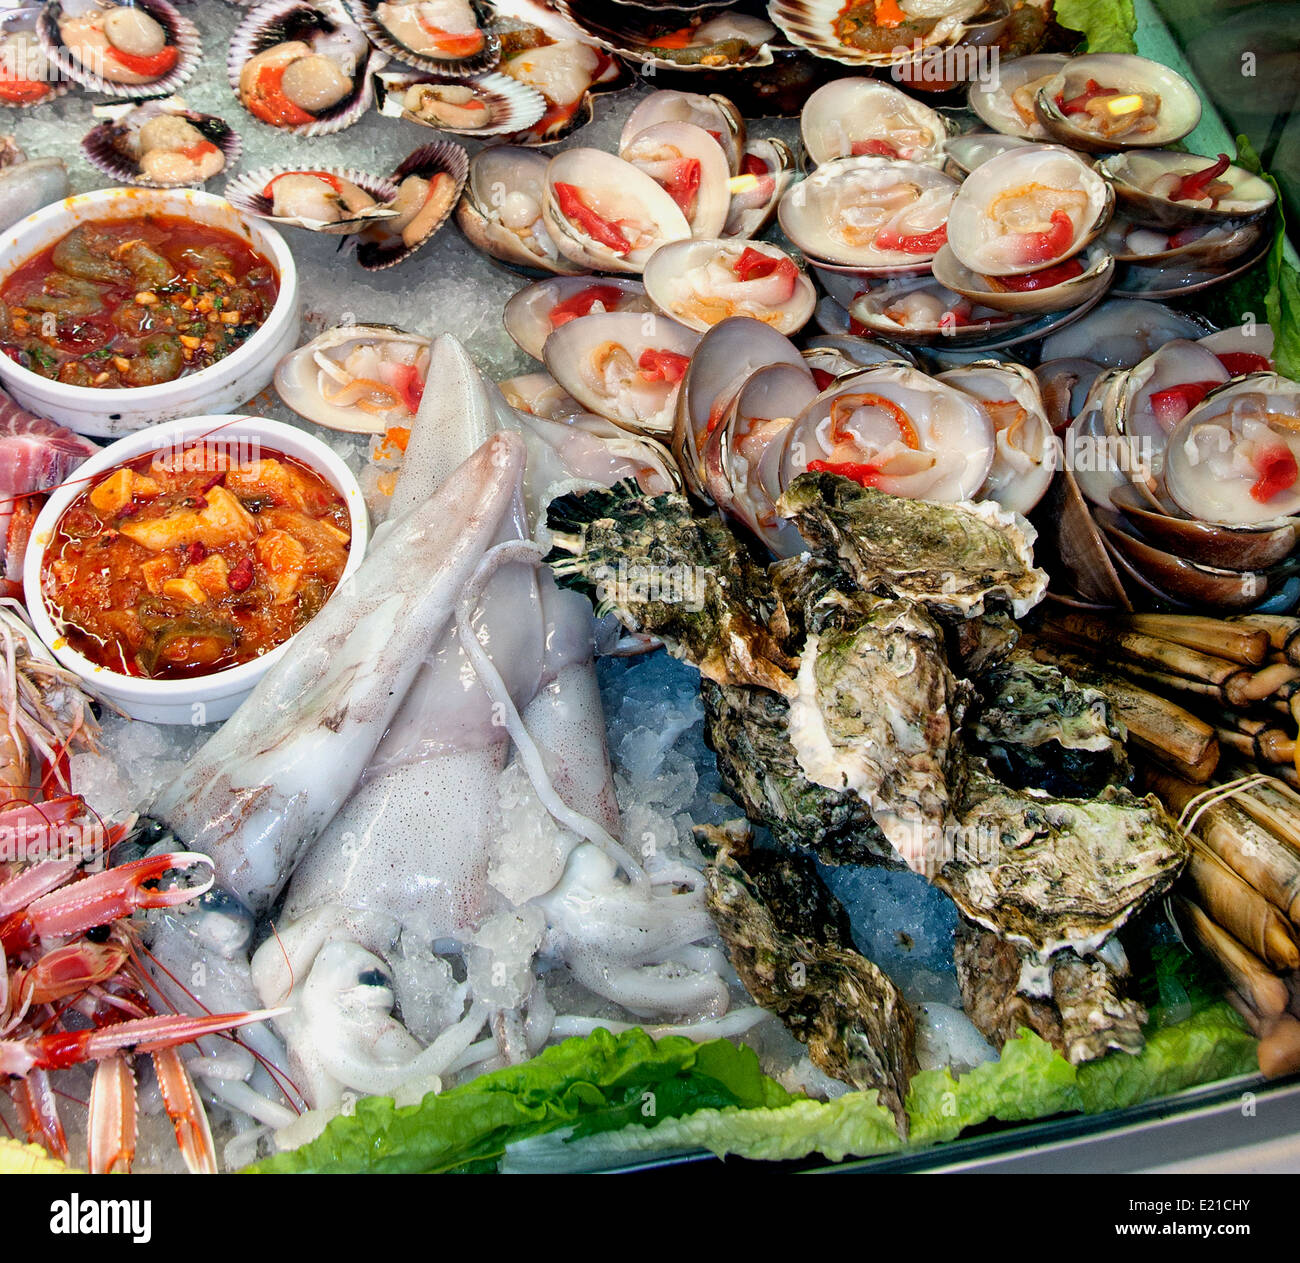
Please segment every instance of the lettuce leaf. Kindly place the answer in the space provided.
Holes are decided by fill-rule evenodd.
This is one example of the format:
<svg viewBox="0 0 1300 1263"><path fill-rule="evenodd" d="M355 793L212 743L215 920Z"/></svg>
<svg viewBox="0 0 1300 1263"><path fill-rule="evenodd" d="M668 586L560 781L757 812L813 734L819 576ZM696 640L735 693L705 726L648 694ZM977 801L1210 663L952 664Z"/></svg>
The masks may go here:
<svg viewBox="0 0 1300 1263"><path fill-rule="evenodd" d="M496 1071L441 1094L429 1094L417 1105L398 1108L391 1099L378 1097L359 1100L354 1114L333 1119L317 1139L291 1152L278 1154L254 1165L250 1171L283 1173L336 1172L437 1172L493 1169L510 1142L570 1126L578 1137L635 1124L645 1128L700 1109L773 1108L789 1104L791 1095L761 1072L755 1052L721 1039L698 1044L681 1036L655 1041L638 1028L616 1036L600 1028L588 1037L568 1039L525 1063Z"/></svg>
<svg viewBox="0 0 1300 1263"><path fill-rule="evenodd" d="M1088 53L1134 53L1138 52L1135 35L1137 23L1133 0L1055 0L1055 18L1061 26L1084 35Z"/></svg>

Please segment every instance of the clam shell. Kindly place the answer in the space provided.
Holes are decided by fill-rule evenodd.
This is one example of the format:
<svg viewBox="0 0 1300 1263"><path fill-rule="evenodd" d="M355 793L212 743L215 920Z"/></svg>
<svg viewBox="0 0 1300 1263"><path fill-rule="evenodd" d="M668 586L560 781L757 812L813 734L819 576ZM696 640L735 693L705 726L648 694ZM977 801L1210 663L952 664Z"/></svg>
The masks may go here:
<svg viewBox="0 0 1300 1263"><path fill-rule="evenodd" d="M695 201L688 218L691 234L696 237L716 237L722 234L730 209L730 174L724 151L704 129L690 123L668 121L650 125L620 145L619 156L655 179L655 167L666 158L674 161L676 156L697 162L699 183Z"/></svg>
<svg viewBox="0 0 1300 1263"><path fill-rule="evenodd" d="M985 132L972 132L949 138L944 145L945 170L960 177L968 175L982 164L1013 148L1022 147L1034 142L1024 138Z"/></svg>
<svg viewBox="0 0 1300 1263"><path fill-rule="evenodd" d="M758 205L749 205L748 194L751 190L745 182L752 177L742 173L732 179L730 207L722 236L731 239L752 239L764 231L775 216L781 198L794 177L795 157L789 146L776 139L756 138L745 142L742 166L751 159L763 163L764 173L751 178L772 180L770 192Z"/></svg>
<svg viewBox="0 0 1300 1263"><path fill-rule="evenodd" d="M73 86L72 81L60 74L56 63L48 62L46 68L45 90L37 99L25 101L6 100L0 97L0 106L8 108L26 108L47 103L67 93ZM0 16L0 41L7 35L15 31L26 30L36 33L39 20L42 11L39 6L13 8Z"/></svg>
<svg viewBox="0 0 1300 1263"><path fill-rule="evenodd" d="M1057 74L1070 59L1065 54L1035 54L1001 63L996 80L971 83L968 94L968 107L989 127L1003 135L1037 141L1048 139L1049 133L1036 115L1027 123L1015 108L1011 97L1019 88L1034 81Z"/></svg>
<svg viewBox="0 0 1300 1263"><path fill-rule="evenodd" d="M1200 155L1164 150L1143 150L1115 154L1099 159L1095 168L1115 186L1117 201L1137 223L1174 229L1189 225L1245 222L1269 214L1277 200L1273 188L1265 179L1231 163L1217 180L1232 185L1232 191L1211 208L1201 208L1186 202L1174 201L1150 191L1150 184L1167 174L1189 175L1214 165L1214 159Z"/></svg>
<svg viewBox="0 0 1300 1263"><path fill-rule="evenodd" d="M244 104L240 88L240 71L251 58L282 43L298 40L308 43L337 31L355 35L356 43L364 48L353 77L353 90L341 101L317 114L312 122L278 129L290 134L309 137L336 133L357 123L373 103L374 95L372 73L387 63L387 58L371 48L360 28L350 21L339 0L320 0L312 5L299 0L271 0L251 8L232 36L227 58L227 77L235 96Z"/></svg>
<svg viewBox="0 0 1300 1263"><path fill-rule="evenodd" d="M1177 338L1197 338L1214 330L1204 318L1151 302L1128 302L1120 300L1108 300L1092 311L1086 320L1055 336L1041 348L1042 360L1083 357L1109 367L1132 367L1165 342Z"/></svg>
<svg viewBox="0 0 1300 1263"><path fill-rule="evenodd" d="M1101 246L1095 244L1088 248L1082 262L1084 270L1080 275L1041 289L1021 291L996 289L987 277L977 274L957 260L950 247L946 245L936 254L932 266L934 278L943 285L985 307L1005 312L1042 314L1067 310L1101 296L1114 280L1116 260Z"/></svg>
<svg viewBox="0 0 1300 1263"><path fill-rule="evenodd" d="M662 90L651 93L640 101L627 117L619 141L620 151L639 133L654 124L669 122L691 123L713 133L726 154L732 175L740 172L746 134L746 125L743 115L729 99L719 94L705 94L672 90Z"/></svg>
<svg viewBox="0 0 1300 1263"><path fill-rule="evenodd" d="M41 208L68 196L70 189L67 167L62 159L49 157L29 160L0 169L0 232Z"/></svg>
<svg viewBox="0 0 1300 1263"><path fill-rule="evenodd" d="M632 278L620 277L595 278L583 276L579 277L554 277L534 283L517 292L506 303L503 314L503 322L507 333L524 352L536 360L542 360L545 341L553 330L550 314L556 306L588 291L597 290L606 292L601 302L605 311L653 311L653 306L642 283Z"/></svg>
<svg viewBox="0 0 1300 1263"><path fill-rule="evenodd" d="M1115 298L1152 300L1175 299L1203 291L1231 280L1252 268L1268 255L1272 241L1264 241L1259 248L1222 264L1215 265L1194 263L1181 266L1164 265L1152 267L1131 263L1119 267L1111 292Z"/></svg>
<svg viewBox="0 0 1300 1263"><path fill-rule="evenodd" d="M1142 266L1211 267L1228 262L1253 249L1264 234L1266 225L1261 220L1243 224L1229 223L1217 225L1195 238L1177 246L1171 245L1172 235L1165 229L1148 229L1116 215L1101 238L1101 242L1119 263L1135 263ZM1157 244L1159 238L1165 238L1164 248L1146 251L1134 248L1142 233L1148 234L1147 240Z"/></svg>
<svg viewBox="0 0 1300 1263"><path fill-rule="evenodd" d="M135 140L140 124L162 113L174 114L187 120L223 152L224 164L220 176L234 167L242 151L242 143L238 135L223 119L181 108L158 109L162 102L151 101L96 126L81 140L80 149L86 160L114 180L143 187L163 188L177 185L146 177L141 173Z"/></svg>
<svg viewBox="0 0 1300 1263"><path fill-rule="evenodd" d="M170 72L147 84L129 85L107 79L78 60L62 42L58 24L63 9L58 0L53 0L41 10L36 28L39 41L47 56L65 77L90 90L120 99L141 99L172 94L195 73L203 54L198 28L166 0L131 0L130 6L145 12L159 23L165 31L168 45L177 47L178 60Z"/></svg>
<svg viewBox="0 0 1300 1263"><path fill-rule="evenodd" d="M462 79L441 79L417 72L384 71L373 77L378 112L447 133L477 137L497 136L528 129L538 122L546 111L545 97L535 89L506 75L494 73ZM427 119L406 109L404 99L409 89L418 84L465 87L473 93L475 100L482 103L485 117L482 126L451 126Z"/></svg>
<svg viewBox="0 0 1300 1263"><path fill-rule="evenodd" d="M384 223L379 223L364 233L357 242L357 260L366 271L381 271L404 261L418 250L440 230L454 211L466 184L469 162L468 155L464 148L452 141L439 141L419 148L406 158L394 172L390 182L399 189L406 178L416 176L431 180L439 174L449 176L454 186L429 215L422 211L417 217L425 216L417 235L396 230Z"/></svg>
<svg viewBox="0 0 1300 1263"><path fill-rule="evenodd" d="M888 146L882 156L920 162L936 160L949 130L945 120L928 106L884 81L851 76L825 84L810 96L801 115L801 137L809 157L815 165L860 153L875 152L860 147L871 142ZM907 118L917 135L896 143L888 141L881 116Z"/></svg>
<svg viewBox="0 0 1300 1263"><path fill-rule="evenodd" d="M376 219L391 218L395 214L386 206L396 195L398 186L390 179L385 179L351 168L272 166L245 172L234 178L225 186L224 197L237 208L269 222L337 235L356 233ZM273 200L262 191L278 176L289 174L312 174L317 172L332 175L356 185L375 198L379 205L356 213L352 219L329 223L295 217L278 217L273 214Z"/></svg>
<svg viewBox="0 0 1300 1263"><path fill-rule="evenodd" d="M456 79L483 74L496 68L502 56L499 37L492 24L490 9L476 0L469 0L484 38L481 50L471 56L440 58L417 52L398 40L377 16L379 0L347 0L349 12L373 45L394 59L417 68L434 77Z"/></svg>

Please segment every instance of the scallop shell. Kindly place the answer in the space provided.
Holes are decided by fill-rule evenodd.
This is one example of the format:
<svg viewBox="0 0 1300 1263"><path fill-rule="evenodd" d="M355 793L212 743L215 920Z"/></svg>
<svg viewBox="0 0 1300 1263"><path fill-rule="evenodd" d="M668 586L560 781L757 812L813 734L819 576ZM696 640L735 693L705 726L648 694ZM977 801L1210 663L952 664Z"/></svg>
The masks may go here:
<svg viewBox="0 0 1300 1263"><path fill-rule="evenodd" d="M631 77L621 62L610 54L580 39L551 37L538 27L501 31L502 52L499 72L540 92L545 102L545 111L541 119L530 127L511 136L512 144L531 147L547 146L556 143L579 129L595 117L594 96L624 87ZM542 50L579 46L595 56L595 65L588 74L589 82L578 98L566 110L548 96L543 83L532 84L514 74L512 68L536 67L538 58L525 56Z"/></svg>
<svg viewBox="0 0 1300 1263"><path fill-rule="evenodd" d="M243 173L226 184L224 196L236 208L273 223L299 227L331 234L342 235L358 232L373 220L393 217L394 213L386 207L397 194L397 186L392 180L378 177L356 169L286 165L260 168ZM267 185L278 176L295 173L312 174L317 172L336 176L356 185L375 198L380 205L357 213L353 219L326 224L294 217L277 217L272 213L273 201L263 193Z"/></svg>
<svg viewBox="0 0 1300 1263"><path fill-rule="evenodd" d="M541 119L547 108L545 98L537 90L506 75L494 73L462 79L441 79L417 72L384 71L373 77L378 110L382 115L403 119L438 131L481 138L513 133L530 128ZM481 127L455 127L430 121L405 109L405 94L418 83L443 87L462 86L469 89L483 106L486 117Z"/></svg>
<svg viewBox="0 0 1300 1263"><path fill-rule="evenodd" d="M497 32L493 28L490 11L476 0L469 0L484 38L482 50L472 56L460 58L438 58L415 52L397 39L379 19L376 11L381 0L347 0L349 12L374 46L398 61L415 67L436 78L461 78L482 74L496 68L501 58L501 46Z"/></svg>
<svg viewBox="0 0 1300 1263"><path fill-rule="evenodd" d="M227 77L234 95L244 104L240 88L240 71L251 58L282 43L297 39L311 44L315 38L329 35L336 31L355 36L357 44L364 50L353 76L353 91L339 103L320 112L311 123L281 128L285 132L306 137L332 134L350 127L361 119L374 100L372 73L387 63L387 57L371 48L361 29L350 21L339 0L320 0L314 5L298 0L272 0L250 9L232 36L227 58Z"/></svg>
<svg viewBox="0 0 1300 1263"><path fill-rule="evenodd" d="M910 44L880 53L870 52L841 43L832 26L847 7L843 0L773 0L768 6L768 15L791 42L818 57L846 65L869 66L892 66L910 61L914 54ZM965 5L953 5L956 12L968 11L966 18L943 19L921 42L923 47L952 44L960 41L968 32L983 5L972 0ZM997 19L1004 23L1005 15Z"/></svg>
<svg viewBox="0 0 1300 1263"><path fill-rule="evenodd" d="M25 108L45 104L66 94L73 86L72 81L60 75L56 64L50 62L47 66L46 91L37 99L26 101L11 101L0 98L0 106L8 108ZM28 30L35 34L41 11L38 6L14 8L0 16L0 47L3 43L3 38L13 30Z"/></svg>
<svg viewBox="0 0 1300 1263"><path fill-rule="evenodd" d="M198 28L165 0L131 0L130 7L138 8L156 20L165 30L168 45L178 48L178 61L170 72L147 84L129 85L108 80L80 62L63 43L59 31L58 22L64 8L59 0L54 0L41 11L36 28L39 41L47 56L64 76L86 88L119 99L141 99L172 94L195 73L203 54Z"/></svg>
<svg viewBox="0 0 1300 1263"><path fill-rule="evenodd" d="M121 107L109 107L107 119L95 127L83 139L79 147L86 160L114 180L143 187L163 188L177 185L145 177L141 172L136 144L139 127L150 119L165 113L183 117L222 151L225 161L221 174L230 170L237 162L242 150L242 143L237 133L221 118L191 111L182 107L166 108L166 101L150 101L123 111Z"/></svg>
<svg viewBox="0 0 1300 1263"><path fill-rule="evenodd" d="M465 186L468 174L469 160L466 149L451 141L438 141L421 147L408 156L393 173L391 182L399 192L403 181L412 175L429 179L443 173L452 179L453 186L416 237L408 241L403 232L384 222L367 229L357 241L357 260L366 271L381 271L405 261L437 233L455 210Z"/></svg>

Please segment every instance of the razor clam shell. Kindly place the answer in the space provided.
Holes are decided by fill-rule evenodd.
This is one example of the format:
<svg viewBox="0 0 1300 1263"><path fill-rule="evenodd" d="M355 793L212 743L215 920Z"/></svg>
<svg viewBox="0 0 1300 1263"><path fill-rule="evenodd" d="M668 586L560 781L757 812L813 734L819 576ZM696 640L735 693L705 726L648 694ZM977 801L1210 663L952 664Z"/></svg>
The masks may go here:
<svg viewBox="0 0 1300 1263"><path fill-rule="evenodd" d="M443 140L422 146L407 157L394 172L390 181L396 190L407 176L431 177L443 172L453 179L455 188L443 213L428 231L415 243L408 245L380 224L357 242L357 261L366 271L381 271L405 261L441 230L452 215L464 190L468 175L469 159L466 150L455 142Z"/></svg>
<svg viewBox="0 0 1300 1263"><path fill-rule="evenodd" d="M171 72L148 84L130 85L109 81L81 64L62 42L58 28L59 3L55 0L42 10L36 26L37 36L46 55L65 77L90 90L119 99L144 99L172 94L194 74L202 57L202 47L198 28L166 0L131 0L130 6L142 10L161 24L167 35L167 43L178 48L178 62Z"/></svg>
<svg viewBox="0 0 1300 1263"><path fill-rule="evenodd" d="M259 167L235 177L225 187L224 196L236 208L273 223L301 227L311 231L321 231L336 235L346 235L360 231L368 221L378 218L392 217L393 213L384 206L396 196L397 186L393 181L351 168L296 166ZM357 213L353 219L323 225L315 221L305 221L297 217L276 217L272 211L272 200L264 195L263 190L276 176L293 173L313 174L318 172L331 174L355 184L376 199L380 206Z"/></svg>
<svg viewBox="0 0 1300 1263"><path fill-rule="evenodd" d="M56 63L50 63L49 70L52 76L46 83L46 91L39 100L28 102L15 102L0 100L0 108L22 109L45 104L66 94L74 86L72 81L59 73ZM24 6L7 11L0 15L0 39L12 27L21 29L25 26L36 33L42 9L36 6Z"/></svg>
<svg viewBox="0 0 1300 1263"><path fill-rule="evenodd" d="M383 433L385 428L372 414L330 403L319 395L311 369L316 351L327 351L351 341L406 341L428 349L431 339L393 326L359 324L338 326L327 330L281 359L275 370L274 387L285 405L309 421L327 428L352 433Z"/></svg>
<svg viewBox="0 0 1300 1263"><path fill-rule="evenodd" d="M379 113L389 117L397 117L437 131L480 138L508 134L528 129L537 123L547 110L545 98L535 89L506 75L495 72L463 79L442 79L419 72L400 72L386 71L374 76L375 100ZM406 110L403 105L404 94L412 87L423 83L445 86L462 85L470 88L485 105L490 117L487 126L472 128L457 128L429 122Z"/></svg>
<svg viewBox="0 0 1300 1263"><path fill-rule="evenodd" d="M433 77L458 79L481 74L494 70L501 60L501 44L492 22L490 12L476 0L470 0L484 38L484 48L472 57L440 59L417 53L398 41L378 18L375 11L380 0L347 0L348 10L371 44L393 59L417 68Z"/></svg>
<svg viewBox="0 0 1300 1263"><path fill-rule="evenodd" d="M81 141L80 150L87 161L114 180L142 187L160 188L177 187L198 187L206 181L196 181L181 185L150 179L140 174L139 155L134 152L132 145L133 116L149 109L150 102L115 119L109 119L92 129ZM236 165L242 151L242 143L238 134L221 118L183 109L150 112L149 117L156 117L163 113L170 113L189 121L223 152L225 166L211 180L227 173Z"/></svg>
<svg viewBox="0 0 1300 1263"><path fill-rule="evenodd" d="M250 8L232 36L227 58L227 77L233 92L245 110L239 84L241 68L254 56L282 43L301 38L313 30L324 31L327 22L333 30L349 26L360 35L364 34L348 17L338 0L320 0L314 5L298 0L271 0ZM332 134L348 128L360 120L373 103L374 93L372 74L387 63L387 57L367 45L365 56L355 70L353 92L341 102L323 111L309 124L278 128L288 134L310 137ZM302 14L297 25L289 20L296 14Z"/></svg>

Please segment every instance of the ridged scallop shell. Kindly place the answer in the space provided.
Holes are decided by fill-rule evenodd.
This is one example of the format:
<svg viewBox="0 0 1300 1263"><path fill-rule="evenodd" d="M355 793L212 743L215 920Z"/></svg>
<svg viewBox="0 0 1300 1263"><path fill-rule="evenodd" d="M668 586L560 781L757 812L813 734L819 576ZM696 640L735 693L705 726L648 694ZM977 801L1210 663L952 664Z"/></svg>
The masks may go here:
<svg viewBox="0 0 1300 1263"><path fill-rule="evenodd" d="M177 107L169 109L167 101L150 101L123 111L122 107L108 107L112 114L83 137L80 148L86 160L114 180L143 187L178 187L174 183L159 181L144 176L140 169L140 155L136 141L140 127L152 118L165 114L180 116L197 128L209 142L216 145L224 155L224 167L213 178L226 173L236 164L242 151L242 143L238 135L223 119Z"/></svg>
<svg viewBox="0 0 1300 1263"><path fill-rule="evenodd" d="M203 54L198 28L165 0L133 0L129 6L141 10L156 20L166 32L167 44L178 49L178 60L170 72L147 84L129 85L108 80L80 62L64 44L59 32L59 19L65 9L59 0L54 0L41 11L36 28L39 41L47 56L65 77L86 88L119 99L144 99L172 94L195 73ZM85 12L95 6L83 0L67 7Z"/></svg>
<svg viewBox="0 0 1300 1263"><path fill-rule="evenodd" d="M393 213L386 208L396 195L397 187L393 181L351 168L312 167L305 164L301 166L286 165L258 168L235 177L226 185L224 196L236 208L273 223L293 226L339 235L345 235L358 232L370 222L382 218L391 218ZM333 175L356 185L376 199L380 206L357 213L353 219L322 225L315 221L305 221L298 217L278 217L273 214L273 201L263 193L268 184L280 175L317 173Z"/></svg>
<svg viewBox="0 0 1300 1263"><path fill-rule="evenodd" d="M846 65L887 66L904 63L912 58L911 40L899 40L902 56L891 52L878 53L865 51L842 43L835 33L833 24L847 8L843 0L772 0L767 11L771 19L791 42L818 57ZM923 47L952 44L960 41L969 28L967 20L945 20L922 40ZM971 20L980 17L978 12L968 14Z"/></svg>
<svg viewBox="0 0 1300 1263"><path fill-rule="evenodd" d="M400 164L391 177L391 182L399 193L404 180L413 175L429 179L441 173L450 177L454 186L443 200L442 207L424 228L417 239L407 240L388 223L380 223L366 230L357 243L357 260L366 271L381 271L401 263L417 251L441 229L457 206L468 176L469 158L465 149L453 141L438 141L417 149Z"/></svg>
<svg viewBox="0 0 1300 1263"><path fill-rule="evenodd" d="M527 58L528 53L582 41L552 39L539 28L501 31L502 57L499 72L540 92L545 103L544 113L538 122L511 135L511 144L529 147L543 147L557 143L591 121L595 114L594 99L596 95L620 89L630 81L631 76L621 62L606 51L586 42L581 45L596 55L597 61L587 86L565 114L559 104L548 97L543 89L511 74L513 63L535 64L537 57Z"/></svg>
<svg viewBox="0 0 1300 1263"><path fill-rule="evenodd" d="M547 108L545 98L535 89L508 76L496 72L463 79L447 79L432 77L420 72L385 71L373 77L378 110L382 115L403 119L438 131L481 138L513 133L530 128L541 119ZM404 103L407 92L413 87L422 84L441 88L460 86L467 88L484 107L486 118L483 125L455 127L428 120L407 110Z"/></svg>
<svg viewBox="0 0 1300 1263"><path fill-rule="evenodd" d="M362 54L353 74L353 91L337 104L322 111L311 123L278 128L286 133L308 137L332 134L350 127L361 119L374 101L372 74L386 64L387 58L372 48L360 27L351 22L339 0L320 0L314 5L298 0L272 0L250 9L232 36L227 58L227 76L232 90L246 110L240 87L240 71L251 58L282 43L298 40L308 43L337 31L355 38Z"/></svg>
<svg viewBox="0 0 1300 1263"><path fill-rule="evenodd" d="M74 86L70 80L60 75L56 64L50 61L46 68L48 77L44 81L46 90L39 98L28 101L5 100L0 96L0 106L20 109L45 104L66 94ZM37 35L37 24L42 10L38 6L14 8L0 16L0 50L9 35L14 32L25 30Z"/></svg>
<svg viewBox="0 0 1300 1263"><path fill-rule="evenodd" d="M495 69L501 58L500 40L492 26L490 11L476 0L469 0L484 38L482 50L472 56L460 58L437 58L416 52L398 40L379 19L376 11L381 0L347 0L349 12L374 46L395 59L439 78L461 78L482 74Z"/></svg>

